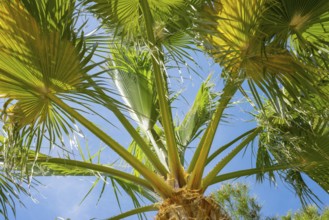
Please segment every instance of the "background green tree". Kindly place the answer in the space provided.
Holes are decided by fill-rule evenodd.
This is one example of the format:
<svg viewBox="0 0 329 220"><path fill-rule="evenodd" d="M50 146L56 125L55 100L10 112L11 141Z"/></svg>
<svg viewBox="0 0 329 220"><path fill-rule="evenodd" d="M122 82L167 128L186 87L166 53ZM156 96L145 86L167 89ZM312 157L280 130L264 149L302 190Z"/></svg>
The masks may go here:
<svg viewBox="0 0 329 220"><path fill-rule="evenodd" d="M316 220L327 219L329 214L329 208L324 208L321 213L316 206L312 205L307 206L303 209L297 211L293 213L290 210L286 215L280 216L266 216L266 213L262 213L262 205L257 197L250 195L250 188L247 184L241 183L227 183L222 185L220 189L213 193L212 195L217 202L218 202L220 206L227 210L229 216L233 219L256 220L261 219L274 220L278 219L285 220L310 220L308 219Z"/></svg>

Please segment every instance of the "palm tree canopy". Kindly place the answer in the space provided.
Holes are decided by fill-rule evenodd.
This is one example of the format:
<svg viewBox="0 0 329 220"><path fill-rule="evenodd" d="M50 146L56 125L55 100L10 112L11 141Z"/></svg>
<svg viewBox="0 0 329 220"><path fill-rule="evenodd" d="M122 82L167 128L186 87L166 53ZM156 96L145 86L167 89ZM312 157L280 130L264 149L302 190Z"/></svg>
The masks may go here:
<svg viewBox="0 0 329 220"><path fill-rule="evenodd" d="M17 1L5 0L0 3L0 95L5 100L1 112L4 134L1 141L1 159L3 163L5 181L11 181L13 185L4 185L3 189L12 192L15 187L12 173L18 173L22 177L29 176L34 169L34 175L95 175L101 179L110 180L114 190L121 187L131 197L137 209L121 214L120 218L133 214L159 209L158 219L190 215L194 217L205 215L227 218L226 213L210 199L203 195L209 186L230 179L257 174L259 180L263 180L265 173L275 178L274 171L294 187L303 204L315 197L301 175L306 174L327 191L329 149L328 122L328 54L329 4L327 0L263 0L259 1L199 0L86 0L80 1L23 0ZM199 61L191 59L190 52L202 50L221 66L222 74L214 75L224 85L220 92L215 91L210 76L202 83L193 103L181 119L174 119L173 102L180 95L171 82L183 68L193 72L190 63ZM73 159L70 153L59 156L39 152L42 145L61 146L65 149L66 142L80 130L76 126L82 126L98 138L127 164L128 169L124 170L96 159L101 153L85 156L81 149L79 159ZM213 143L216 135L222 135L219 125L225 118L225 110L232 105L232 99L239 91L256 111L255 118L257 126L220 147ZM244 149L258 137L257 160L253 168L223 173L224 168ZM103 127L110 126L113 120L110 116L116 117L122 127L132 139L128 147L118 137L113 137ZM81 22L83 13L98 18L99 26L88 35L83 31L88 21ZM13 205L4 194L1 198L2 212L6 216L5 204ZM139 196L146 198L149 206L141 207ZM96 124L92 115L104 121L102 128ZM207 174L205 167L212 162L216 162ZM186 157L187 148L193 148L193 155ZM99 113L97 107L103 108L106 113Z"/></svg>

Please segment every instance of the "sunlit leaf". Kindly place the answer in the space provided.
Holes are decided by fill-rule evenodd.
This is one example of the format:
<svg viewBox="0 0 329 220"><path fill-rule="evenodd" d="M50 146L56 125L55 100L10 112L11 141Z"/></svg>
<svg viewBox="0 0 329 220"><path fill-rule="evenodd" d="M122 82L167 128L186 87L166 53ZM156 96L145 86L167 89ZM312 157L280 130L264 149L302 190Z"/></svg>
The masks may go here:
<svg viewBox="0 0 329 220"><path fill-rule="evenodd" d="M176 130L177 138L182 150L182 155L184 152L189 143L195 139L203 130L210 118L213 112L215 107L217 94L213 90L213 85L210 81L210 77L203 83L202 83L192 105L189 110L186 114L183 120L177 128Z"/></svg>

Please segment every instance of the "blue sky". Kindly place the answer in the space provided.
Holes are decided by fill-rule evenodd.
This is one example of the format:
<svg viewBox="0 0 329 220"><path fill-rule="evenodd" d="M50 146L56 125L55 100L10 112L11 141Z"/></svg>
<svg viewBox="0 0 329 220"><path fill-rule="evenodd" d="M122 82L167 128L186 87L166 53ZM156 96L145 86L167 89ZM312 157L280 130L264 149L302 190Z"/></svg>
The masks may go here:
<svg viewBox="0 0 329 220"><path fill-rule="evenodd" d="M72 220L104 219L121 212L117 204L112 190L110 184L108 184L105 192L98 203L98 197L101 190L101 184L99 184L85 200L81 205L81 201L92 186L95 179L91 177L43 177L37 179L44 184L38 188L39 192L33 191L34 200L23 196L23 201L26 207L17 206L17 220L50 220L70 218ZM263 206L262 212L266 216L282 215L290 210L295 211L301 207L297 197L278 179L277 185L271 185L267 182L260 184L255 182L255 177L249 177L247 178L242 178L236 181L247 183L250 187L252 195L256 195L259 201ZM249 122L250 116L247 112L248 104L242 102L241 106L229 109L226 113L230 114L228 119L229 123L222 123L220 127L214 143L214 148L228 142L238 135L251 128L256 124L253 121ZM184 90L184 96L189 103L191 103L201 81L199 77L195 75L191 75L191 79L186 79L183 84L175 85ZM254 161L250 157L252 152L250 146L246 152L242 152L225 170L228 171L251 167ZM195 58L203 68L201 75L205 77L207 73L213 72L214 76L214 82L217 83L216 88L220 89L218 77L220 73L218 66L215 66L201 54L197 54ZM130 140L123 129L106 125L100 120L93 121L114 137L119 137L118 141L127 146ZM92 136L89 132L82 128L90 149L95 153L100 147L104 147L101 142ZM114 162L117 158L114 153L109 150L105 150L102 160L107 163ZM128 197L123 194L120 200L123 211L131 209L133 207ZM317 186L313 187L325 204L329 204L329 196ZM179 116L186 103L182 99L175 103L175 110L174 115ZM219 184L210 188L208 192L218 189L221 185ZM153 213L149 213L149 219L152 219ZM135 220L136 216L127 219ZM234 101L241 101L237 97ZM177 83L173 79L172 84ZM109 114L108 117L114 117Z"/></svg>

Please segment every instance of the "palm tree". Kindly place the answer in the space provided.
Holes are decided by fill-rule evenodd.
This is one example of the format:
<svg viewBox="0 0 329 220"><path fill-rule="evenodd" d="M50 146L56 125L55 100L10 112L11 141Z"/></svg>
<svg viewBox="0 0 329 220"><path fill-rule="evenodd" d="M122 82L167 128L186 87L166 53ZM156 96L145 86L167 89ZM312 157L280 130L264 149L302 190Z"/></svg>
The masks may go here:
<svg viewBox="0 0 329 220"><path fill-rule="evenodd" d="M325 0L265 0L257 1L163 0L84 0L80 2L61 0L54 1L48 0L5 0L0 2L0 93L4 101L2 112L3 131L1 153L3 173L10 182L9 187L15 187L15 175L22 178L34 175L94 175L109 179L124 189L133 199L136 209L120 214L112 219L120 219L130 215L157 210L156 219L229 219L226 213L211 198L204 195L208 187L230 179L257 174L260 181L266 174L273 178L276 171L294 186L303 201L313 195L302 178L301 173L307 174L328 192L329 188L327 182L329 157L327 114L327 99L328 29L329 3ZM178 91L172 91L168 68L185 64L191 50L197 50L196 44L221 65L224 86L220 93L213 92L209 77L201 86L191 107L181 121L174 121L171 104ZM131 168L123 170L82 155L80 159L73 159L70 155L56 156L39 151L43 145L65 147L69 138L79 132L76 125L83 126L115 152ZM232 98L239 90L255 109L258 126L240 135L221 147L215 148L213 141L219 124L224 118L224 110L228 108ZM236 155L259 136L255 168L225 173L221 172ZM94 124L90 114L96 115L106 123L111 123L110 111L132 138L130 146L121 145L118 138L112 136ZM78 19L86 13L94 14L102 26L86 36L83 31L86 24ZM186 150L197 143L191 160L186 161ZM137 196L145 197L151 205L141 207ZM109 113L102 114L94 109L99 105ZM205 174L205 167L211 162L217 163ZM222 160L217 159L229 149L233 149ZM2 204L13 204L3 196ZM306 137L299 142L299 137ZM247 86L252 95L246 91Z"/></svg>

